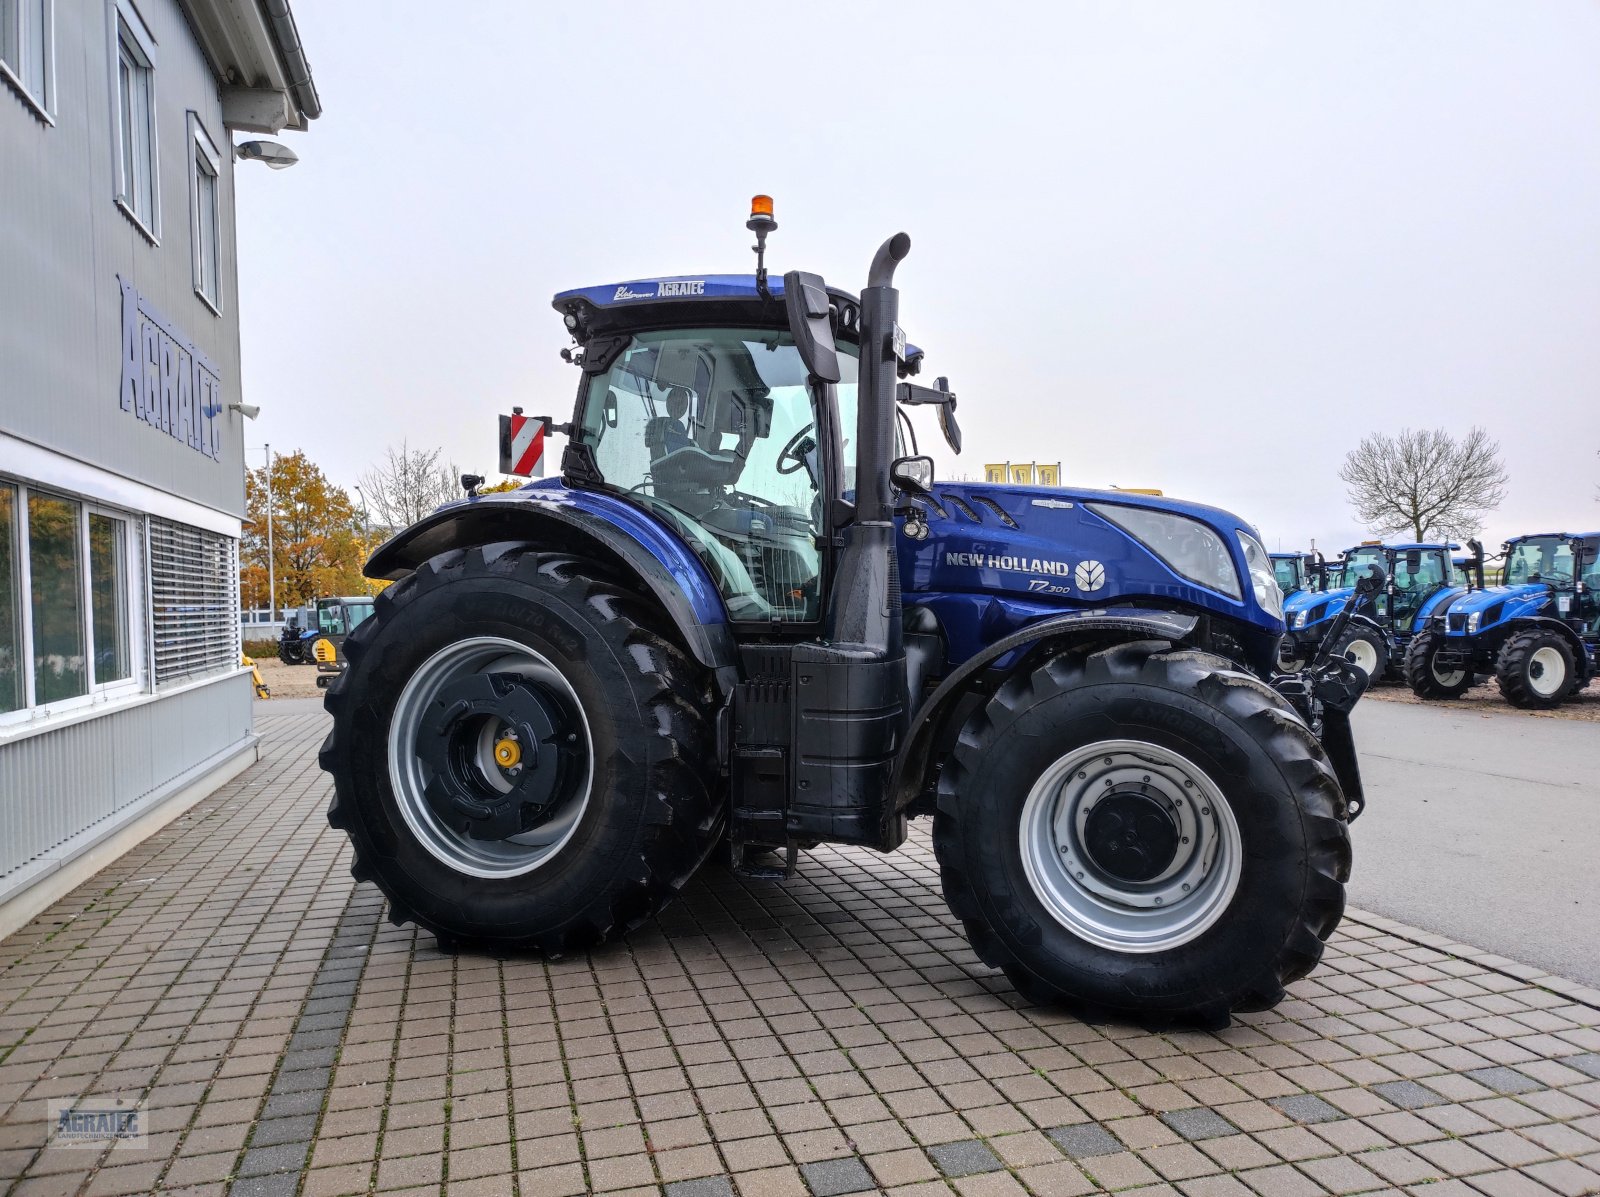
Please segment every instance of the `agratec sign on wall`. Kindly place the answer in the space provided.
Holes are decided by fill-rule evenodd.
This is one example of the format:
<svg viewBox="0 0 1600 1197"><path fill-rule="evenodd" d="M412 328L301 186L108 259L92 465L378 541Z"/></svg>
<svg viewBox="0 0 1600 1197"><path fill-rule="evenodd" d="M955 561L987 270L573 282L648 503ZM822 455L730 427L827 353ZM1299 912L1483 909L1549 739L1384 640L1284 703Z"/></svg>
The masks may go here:
<svg viewBox="0 0 1600 1197"><path fill-rule="evenodd" d="M159 313L129 282L118 277L122 295L122 314L120 408L210 458L220 460L222 388L218 369L177 327Z"/></svg>

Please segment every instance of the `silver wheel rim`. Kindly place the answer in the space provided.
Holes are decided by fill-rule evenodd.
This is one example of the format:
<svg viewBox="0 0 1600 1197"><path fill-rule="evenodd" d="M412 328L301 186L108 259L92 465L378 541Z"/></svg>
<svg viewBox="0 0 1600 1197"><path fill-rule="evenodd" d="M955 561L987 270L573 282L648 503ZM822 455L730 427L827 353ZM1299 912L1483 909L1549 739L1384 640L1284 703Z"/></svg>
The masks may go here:
<svg viewBox="0 0 1600 1197"><path fill-rule="evenodd" d="M1442 671L1430 660L1430 670L1436 683L1443 687L1452 688L1461 684L1465 679L1465 670Z"/></svg>
<svg viewBox="0 0 1600 1197"><path fill-rule="evenodd" d="M1020 841L1022 863L1032 890L1054 919L1075 935L1094 944L1126 953L1154 953L1180 946L1200 936L1224 914L1238 888L1242 864L1241 838L1235 816L1218 786L1190 760L1170 749L1144 741L1112 740L1086 745L1060 758L1042 773L1027 796L1021 816ZM1158 876L1142 883L1122 880L1097 867L1083 845L1083 828L1096 802L1108 794L1135 791L1166 805L1183 836L1174 858Z"/></svg>
<svg viewBox="0 0 1600 1197"><path fill-rule="evenodd" d="M1528 673L1529 686L1538 697L1548 698L1558 694L1564 688L1567 679L1565 662L1558 650L1548 645L1535 650L1530 659Z"/></svg>
<svg viewBox="0 0 1600 1197"><path fill-rule="evenodd" d="M589 803L593 784L593 746L587 717L571 684L542 654L516 641L495 637L476 637L452 643L429 658L406 683L395 709L388 740L388 769L396 804L416 840L429 854L459 873L488 879L524 875L553 859L570 840ZM534 683L581 729L585 768L574 793L565 798L546 821L530 831L502 840L475 840L442 822L424 792L432 775L416 749L427 709L443 687L475 673L516 674ZM477 762L486 782L503 791L510 789L494 765L495 732L486 724L478 737Z"/></svg>
<svg viewBox="0 0 1600 1197"><path fill-rule="evenodd" d="M1348 644L1344 654L1346 659L1363 670L1370 678L1375 674L1378 658L1377 648L1367 639L1355 639Z"/></svg>

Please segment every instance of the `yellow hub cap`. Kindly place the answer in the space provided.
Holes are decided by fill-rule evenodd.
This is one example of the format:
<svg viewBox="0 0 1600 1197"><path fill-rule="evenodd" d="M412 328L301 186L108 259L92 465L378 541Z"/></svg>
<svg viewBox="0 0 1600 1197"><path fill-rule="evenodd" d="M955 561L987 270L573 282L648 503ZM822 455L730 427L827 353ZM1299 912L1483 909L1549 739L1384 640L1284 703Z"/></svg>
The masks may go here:
<svg viewBox="0 0 1600 1197"><path fill-rule="evenodd" d="M509 738L502 738L495 743L494 750L494 756L497 763L503 768L510 768L516 766L520 761L522 753L520 745L516 740Z"/></svg>

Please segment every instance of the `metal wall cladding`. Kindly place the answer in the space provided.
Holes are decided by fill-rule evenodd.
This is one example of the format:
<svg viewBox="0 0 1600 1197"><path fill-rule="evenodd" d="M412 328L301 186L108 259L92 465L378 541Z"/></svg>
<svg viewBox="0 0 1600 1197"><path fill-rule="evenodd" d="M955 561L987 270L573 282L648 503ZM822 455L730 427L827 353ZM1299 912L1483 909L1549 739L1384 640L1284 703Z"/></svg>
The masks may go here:
<svg viewBox="0 0 1600 1197"><path fill-rule="evenodd" d="M151 242L116 203L113 72L116 19L114 3L54 4L56 85L52 126L10 87L0 82L0 430L225 512L243 514L243 416L222 410L220 460L214 460L121 408L121 276L160 309L218 367L223 405L240 400L233 161L225 152L220 164L222 315L215 314L194 292L189 176L193 154L188 120L192 112L217 146L228 146L217 84L175 0L139 0L138 9L156 41L155 91L160 220L158 245Z"/></svg>
<svg viewBox="0 0 1600 1197"><path fill-rule="evenodd" d="M97 833L106 823L199 764L244 741L250 735L252 691L249 675L237 675L0 746L0 901L16 885L16 871L43 856L62 850L75 835Z"/></svg>

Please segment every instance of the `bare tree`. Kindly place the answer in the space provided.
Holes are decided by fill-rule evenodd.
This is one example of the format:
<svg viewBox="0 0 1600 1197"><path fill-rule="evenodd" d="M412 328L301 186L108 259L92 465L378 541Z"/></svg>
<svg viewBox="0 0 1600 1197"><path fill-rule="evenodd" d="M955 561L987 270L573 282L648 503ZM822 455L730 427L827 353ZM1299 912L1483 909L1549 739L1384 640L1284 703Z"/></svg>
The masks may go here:
<svg viewBox="0 0 1600 1197"><path fill-rule="evenodd" d="M442 448L411 450L405 441L400 446L387 448L383 461L361 475L358 489L365 503L373 529L394 531L411 525L446 501L460 497L459 472L453 464L441 464Z"/></svg>
<svg viewBox="0 0 1600 1197"><path fill-rule="evenodd" d="M1410 531L1419 542L1431 536L1466 537L1481 529L1485 513L1497 507L1506 495L1507 474L1499 459L1499 446L1482 427L1473 427L1459 441L1444 430L1403 430L1396 438L1378 432L1365 437L1346 457L1339 476L1347 483L1349 498L1361 521L1380 534Z"/></svg>

